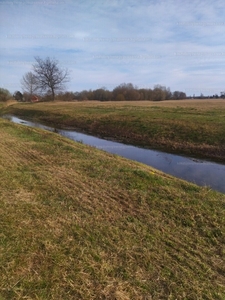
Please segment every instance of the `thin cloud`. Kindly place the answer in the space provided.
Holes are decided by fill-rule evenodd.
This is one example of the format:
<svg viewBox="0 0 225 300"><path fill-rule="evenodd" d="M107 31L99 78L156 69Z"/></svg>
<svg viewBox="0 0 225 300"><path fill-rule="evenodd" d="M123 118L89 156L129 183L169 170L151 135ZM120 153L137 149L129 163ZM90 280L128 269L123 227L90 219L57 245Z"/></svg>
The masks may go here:
<svg viewBox="0 0 225 300"><path fill-rule="evenodd" d="M139 86L152 86L157 83L169 86L173 90L185 90L189 94L198 93L200 88L209 86L211 90L215 89L213 93L218 93L224 89L222 77L224 66L225 46L224 48L225 28L224 17L225 13L224 0L210 1L197 0L180 2L172 0L154 1L141 0L137 2L133 0L124 1L120 0L108 1L75 1L70 0L58 1L13 1L1 0L0 5L0 14L1 22L0 37L4 47L0 48L1 84L12 92L20 88L20 81L25 72L30 71L35 56L46 57L55 57L64 66L71 70L71 81L68 85L69 90L93 89L97 86L113 86L117 83L130 82Z"/></svg>

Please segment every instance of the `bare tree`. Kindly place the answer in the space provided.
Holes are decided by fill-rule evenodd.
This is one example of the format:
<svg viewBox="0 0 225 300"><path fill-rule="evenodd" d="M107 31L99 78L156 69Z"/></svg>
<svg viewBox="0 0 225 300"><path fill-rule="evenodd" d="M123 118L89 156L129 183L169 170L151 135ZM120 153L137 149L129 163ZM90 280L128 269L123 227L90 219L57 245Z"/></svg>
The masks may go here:
<svg viewBox="0 0 225 300"><path fill-rule="evenodd" d="M173 97L171 97L175 100L187 99L186 98L186 93L179 91L174 91L173 93ZM203 96L200 96L201 98L204 97L202 93L201 95Z"/></svg>
<svg viewBox="0 0 225 300"><path fill-rule="evenodd" d="M166 89L165 87L158 84L154 86L153 93L153 101L161 101L166 99Z"/></svg>
<svg viewBox="0 0 225 300"><path fill-rule="evenodd" d="M38 82L37 77L31 72L27 72L23 77L21 81L21 86L22 84L23 91L29 95L29 97L33 97L32 96L38 89Z"/></svg>
<svg viewBox="0 0 225 300"><path fill-rule="evenodd" d="M62 91L64 88L66 82L68 82L69 78L69 74L68 70L64 70L59 68L58 63L58 61L54 59L50 59L48 56L45 60L43 60L39 57L35 57L36 62L33 66L33 69L36 77L38 81L38 87L43 91L48 91L50 90L52 98L54 101L57 90L58 91Z"/></svg>

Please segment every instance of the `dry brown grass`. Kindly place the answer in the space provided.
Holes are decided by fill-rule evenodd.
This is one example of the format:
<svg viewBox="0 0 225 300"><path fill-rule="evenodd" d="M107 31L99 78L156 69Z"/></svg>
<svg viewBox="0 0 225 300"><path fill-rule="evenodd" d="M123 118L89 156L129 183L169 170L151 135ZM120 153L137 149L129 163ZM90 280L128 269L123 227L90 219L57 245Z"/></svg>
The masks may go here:
<svg viewBox="0 0 225 300"><path fill-rule="evenodd" d="M13 113L28 119L34 119L59 127L69 127L79 131L83 131L91 134L116 140L126 143L164 151L168 152L225 162L225 100L218 100L206 99L204 100L161 101L157 102L144 101L108 102L90 101L78 102L53 102L49 103L21 104L12 105L5 109L5 112Z"/></svg>
<svg viewBox="0 0 225 300"><path fill-rule="evenodd" d="M162 107L177 108L175 107L190 108L194 108L202 110L215 109L221 109L219 108L225 109L225 99L186 99L182 100L178 100L180 101L175 100L157 101L117 101L119 102L111 101L102 102L96 101L88 101L66 102L67 105L72 107L75 106L80 106L85 107L90 106L99 106L110 107L114 106L119 107L127 106L150 107L155 106ZM65 101L56 101L53 103L49 103L49 105L58 106L65 106Z"/></svg>
<svg viewBox="0 0 225 300"><path fill-rule="evenodd" d="M1 260L0 299L108 299L115 300L138 299L224 299L225 272L224 265L224 235L225 231L224 208L225 199L224 195L179 180L151 168L98 150L79 143L75 143L52 133L11 124L7 121L0 120L0 209L1 243L0 254Z"/></svg>

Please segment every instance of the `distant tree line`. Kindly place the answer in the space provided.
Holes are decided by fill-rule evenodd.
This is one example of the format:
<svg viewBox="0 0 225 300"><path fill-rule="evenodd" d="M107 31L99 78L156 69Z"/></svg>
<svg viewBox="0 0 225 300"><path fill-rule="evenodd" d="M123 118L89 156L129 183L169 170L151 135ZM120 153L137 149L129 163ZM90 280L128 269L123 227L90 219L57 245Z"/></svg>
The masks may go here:
<svg viewBox="0 0 225 300"><path fill-rule="evenodd" d="M87 100L112 101L138 101L143 100L158 101L174 99L178 100L187 98L185 92L179 91L171 92L169 88L161 85L155 85L153 89L147 88L140 89L131 83L123 83L116 87L111 91L110 91L103 87L95 90L84 90L80 92L63 92L66 83L69 79L69 72L60 68L57 60L48 58L42 59L39 57L35 57L35 61L32 72L27 73L22 77L21 83L23 90L23 96L22 100L17 90L16 94L19 101L31 101L33 96L38 94L43 101L56 100L54 99L67 101L80 100L78 101Z"/></svg>
<svg viewBox="0 0 225 300"><path fill-rule="evenodd" d="M176 91L172 92L169 87L163 86L158 84L151 88L139 88L131 83L123 83L117 86L111 91L103 87L93 90L84 90L80 92L65 92L65 83L69 81L69 73L67 69L63 70L59 65L58 61L50 58L42 59L39 57L35 57L35 62L32 70L24 75L21 81L23 92L17 91L13 94L14 100L27 102L40 100L41 101L52 101L56 100L65 101L83 101L87 100L110 101L139 101L144 100L153 101L174 100L178 100L190 98L198 99L205 98L220 98L216 95L205 97L201 94L200 96L187 97L185 92L181 91ZM8 90L1 88L0 91L0 101L7 101L11 96ZM221 92L221 98L225 98L225 92Z"/></svg>
<svg viewBox="0 0 225 300"><path fill-rule="evenodd" d="M152 89L148 88L139 88L135 86L131 83L122 83L111 91L110 91L103 87L95 90L84 90L80 92L64 91L59 92L55 95L54 99L60 101L83 101L87 100L108 101L138 101L145 100L152 101L175 100L190 99L221 98L225 98L225 94L221 92L221 96L216 95L210 96L203 96L203 94L196 96L187 96L185 92L180 91L176 91L172 92L171 89L161 85L155 85ZM23 100L21 100L21 93L17 91L16 96L18 101L30 101L30 93L25 91L22 95ZM41 101L53 101L51 92L47 92L47 93L43 95L36 93Z"/></svg>
<svg viewBox="0 0 225 300"><path fill-rule="evenodd" d="M64 101L71 101L76 100L81 101L88 100L111 101L139 101L143 100L156 101L169 100L173 99L178 100L186 98L186 93L179 91L171 92L170 89L160 85L155 85L153 89L147 88L148 89L142 88L140 89L131 83L122 83L111 91L110 91L103 87L95 90L84 90L80 92L73 92L59 93L56 98L56 99Z"/></svg>

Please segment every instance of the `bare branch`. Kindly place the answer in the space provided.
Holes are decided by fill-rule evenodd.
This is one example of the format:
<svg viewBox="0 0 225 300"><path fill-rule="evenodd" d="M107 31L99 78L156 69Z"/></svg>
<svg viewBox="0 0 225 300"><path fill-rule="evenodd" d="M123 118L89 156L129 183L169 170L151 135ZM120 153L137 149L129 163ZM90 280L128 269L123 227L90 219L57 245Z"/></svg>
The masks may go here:
<svg viewBox="0 0 225 300"><path fill-rule="evenodd" d="M38 88L38 82L37 77L31 72L27 72L23 77L21 81L21 83L23 91L27 93L31 96L36 92L37 92Z"/></svg>
<svg viewBox="0 0 225 300"><path fill-rule="evenodd" d="M52 95L52 101L53 99L54 101L56 92L61 91L65 88L65 83L69 81L69 74L68 70L64 70L60 69L58 65L58 61L54 59L50 59L48 56L45 60L43 60L39 57L35 57L36 62L33 66L34 73L38 80L38 86L42 91L46 91L50 90Z"/></svg>

